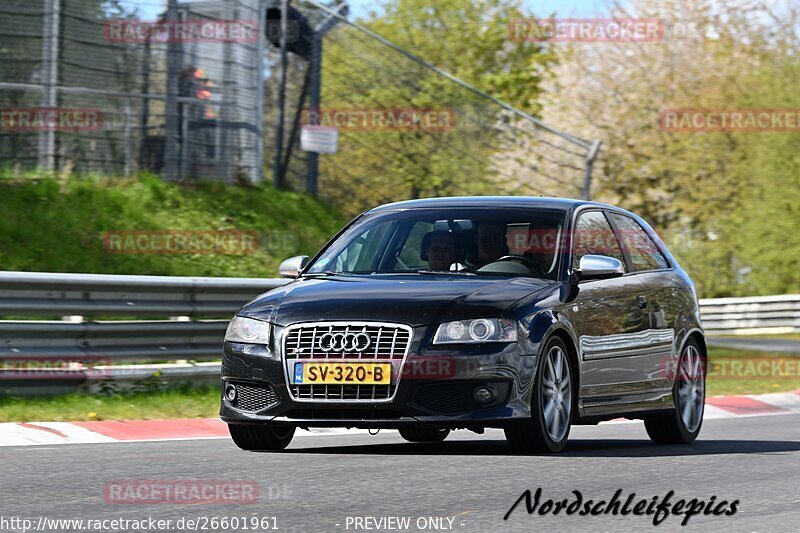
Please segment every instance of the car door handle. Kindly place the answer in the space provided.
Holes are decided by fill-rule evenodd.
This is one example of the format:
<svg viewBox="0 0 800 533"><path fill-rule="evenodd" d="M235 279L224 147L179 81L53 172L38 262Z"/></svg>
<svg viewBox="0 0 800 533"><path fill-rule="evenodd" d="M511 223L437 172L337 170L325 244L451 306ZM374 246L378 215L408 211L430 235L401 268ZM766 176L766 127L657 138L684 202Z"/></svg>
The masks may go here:
<svg viewBox="0 0 800 533"><path fill-rule="evenodd" d="M640 294L637 298L638 306L642 309L646 309L648 305L648 303L646 297L647 296L641 295Z"/></svg>

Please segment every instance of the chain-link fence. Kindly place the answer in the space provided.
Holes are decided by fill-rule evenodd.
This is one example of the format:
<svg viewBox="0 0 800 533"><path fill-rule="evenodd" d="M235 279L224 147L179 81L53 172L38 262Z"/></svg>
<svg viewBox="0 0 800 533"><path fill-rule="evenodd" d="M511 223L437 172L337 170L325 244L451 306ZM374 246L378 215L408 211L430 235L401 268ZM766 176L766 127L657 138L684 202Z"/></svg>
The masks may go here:
<svg viewBox="0 0 800 533"><path fill-rule="evenodd" d="M286 137L282 153L283 161L275 182L299 189L316 189L318 180L320 195L354 213L366 207L398 199L448 195L524 194L587 197L591 165L599 145L557 130L442 71L410 51L387 40L366 26L351 22L343 8L329 7L314 1L297 1L287 23L296 28L307 22L317 33L305 39L302 33L287 44L290 51L286 73L287 107L283 127ZM301 151L303 133L308 127L334 130L339 139L331 153L322 155ZM275 102L280 100L281 83L278 67L266 84ZM266 112L267 132L272 132L280 119L279 111ZM280 66L280 52L270 47L271 64Z"/></svg>
<svg viewBox="0 0 800 533"><path fill-rule="evenodd" d="M259 23L262 7L259 0L219 0L184 3L143 0L5 0L0 7L0 101L3 123L0 133L0 156L4 163L23 168L129 175L138 171L150 171L171 179L260 180L262 167L261 114L263 71L260 67L264 44Z"/></svg>
<svg viewBox="0 0 800 533"><path fill-rule="evenodd" d="M294 0L284 20L281 14L283 0L5 0L0 7L0 166L125 175L149 170L170 180L211 179L233 183L272 180L277 186L319 194L350 213L386 201L427 196L474 194L516 194L588 196L588 178L598 145L554 129L456 78L348 18L346 4ZM285 56L279 46L285 25Z"/></svg>

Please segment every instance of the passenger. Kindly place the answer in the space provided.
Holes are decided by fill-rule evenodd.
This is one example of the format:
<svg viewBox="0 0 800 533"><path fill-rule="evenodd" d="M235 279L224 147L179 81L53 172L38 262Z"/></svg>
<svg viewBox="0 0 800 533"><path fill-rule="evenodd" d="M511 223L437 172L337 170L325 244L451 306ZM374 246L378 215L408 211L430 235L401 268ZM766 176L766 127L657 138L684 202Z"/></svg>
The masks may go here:
<svg viewBox="0 0 800 533"><path fill-rule="evenodd" d="M449 271L451 266L457 262L457 244L454 236L449 233L434 233L427 241L427 248L422 255L423 257L427 256L429 270L434 271Z"/></svg>

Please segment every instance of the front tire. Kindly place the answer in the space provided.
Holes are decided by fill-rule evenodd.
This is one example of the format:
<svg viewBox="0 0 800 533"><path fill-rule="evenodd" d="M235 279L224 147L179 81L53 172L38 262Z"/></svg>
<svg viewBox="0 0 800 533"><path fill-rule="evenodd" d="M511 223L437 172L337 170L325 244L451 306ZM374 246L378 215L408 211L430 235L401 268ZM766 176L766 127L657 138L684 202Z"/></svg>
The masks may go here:
<svg viewBox="0 0 800 533"><path fill-rule="evenodd" d="M531 418L505 428L506 439L514 452L523 454L540 453L557 453L562 451L566 446L571 428L572 416L574 409L574 381L572 377L573 370L565 343L559 337L552 337L546 344L536 377L531 403Z"/></svg>
<svg viewBox="0 0 800 533"><path fill-rule="evenodd" d="M291 426L277 425L254 425L228 424L228 429L233 441L240 449L248 451L279 451L285 449L289 444L293 438L295 432L295 428Z"/></svg>
<svg viewBox="0 0 800 533"><path fill-rule="evenodd" d="M659 444L688 444L695 441L701 430L704 412L705 394L706 360L697 341L689 338L679 359L676 373L676 377L673 387L673 398L675 409L667 413L646 417L644 421L646 430L652 441Z"/></svg>
<svg viewBox="0 0 800 533"><path fill-rule="evenodd" d="M444 441L450 433L450 430L446 428L401 428L399 430L400 436L408 442L417 443L436 443Z"/></svg>

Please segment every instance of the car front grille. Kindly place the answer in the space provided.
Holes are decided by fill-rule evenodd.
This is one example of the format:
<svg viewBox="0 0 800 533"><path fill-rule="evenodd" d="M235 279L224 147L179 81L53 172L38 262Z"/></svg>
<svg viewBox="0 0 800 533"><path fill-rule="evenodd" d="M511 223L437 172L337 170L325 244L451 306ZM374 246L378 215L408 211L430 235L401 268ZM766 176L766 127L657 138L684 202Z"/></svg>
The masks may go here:
<svg viewBox="0 0 800 533"><path fill-rule="evenodd" d="M402 418L402 414L393 410L377 409L333 409L328 408L324 409L315 409L293 410L287 412L285 416L290 419L319 420L363 420L367 421L377 419L398 419Z"/></svg>
<svg viewBox="0 0 800 533"><path fill-rule="evenodd" d="M403 326L383 324L378 325L359 323L346 324L336 323L324 324L302 325L289 328L286 334L284 344L284 351L287 359L333 359L382 360L403 359L410 343L411 337L411 329ZM320 346L320 342L326 334L340 335L359 334L367 334L370 340L369 346L364 351L323 351Z"/></svg>
<svg viewBox="0 0 800 533"><path fill-rule="evenodd" d="M283 337L283 354L286 372L289 377L296 361L322 361L374 362L393 363L393 379L391 385L359 385L355 384L339 385L330 384L326 385L294 384L289 380L289 390L294 400L309 402L319 401L346 402L389 402L394 396L404 360L409 350L413 331L409 326L394 324L355 322L331 322L329 323L301 324L287 327ZM325 349L324 341L332 336L351 338L357 334L362 344L369 338L369 344L365 349L353 350L351 346L343 350L338 347Z"/></svg>
<svg viewBox="0 0 800 533"><path fill-rule="evenodd" d="M237 396L236 400L233 404L234 407L243 411L256 412L272 407L278 404L278 400L274 390L270 385L255 385L243 383L234 383L237 390Z"/></svg>
<svg viewBox="0 0 800 533"><path fill-rule="evenodd" d="M392 397L395 389L395 385L293 385L293 392L297 399L306 400L318 400L361 401L386 400Z"/></svg>

